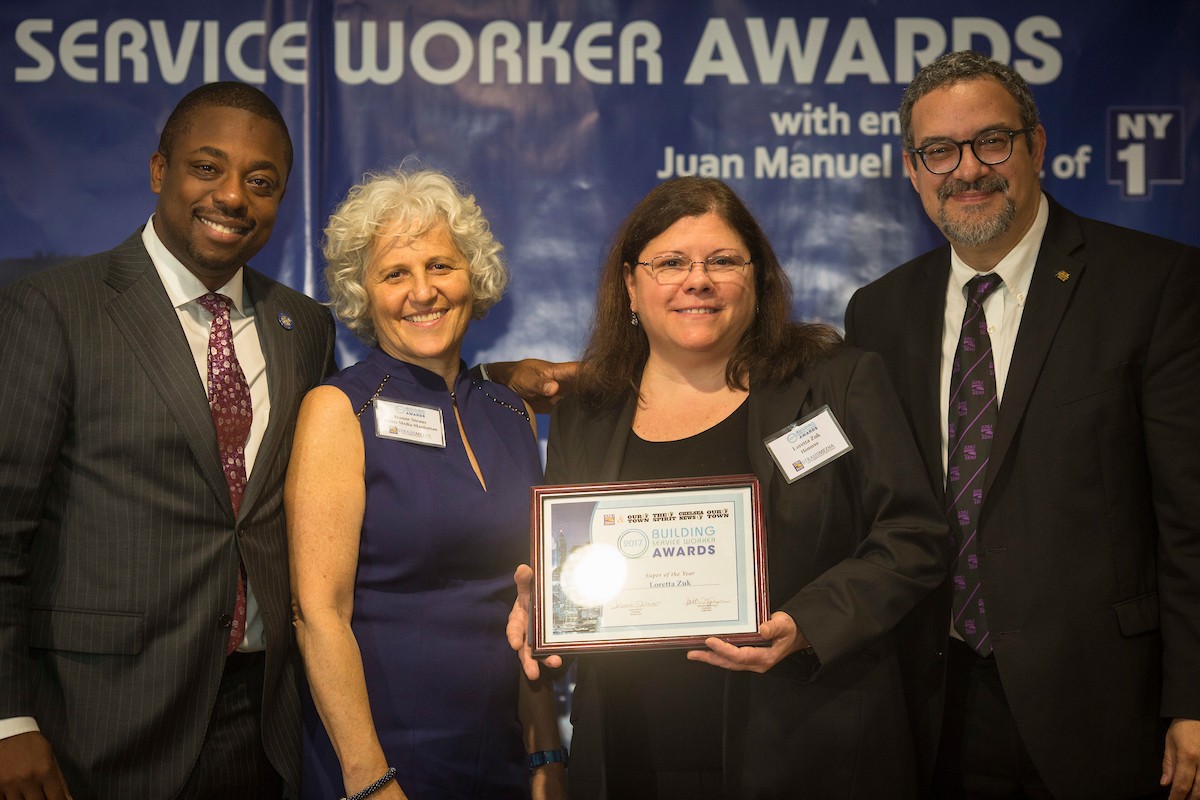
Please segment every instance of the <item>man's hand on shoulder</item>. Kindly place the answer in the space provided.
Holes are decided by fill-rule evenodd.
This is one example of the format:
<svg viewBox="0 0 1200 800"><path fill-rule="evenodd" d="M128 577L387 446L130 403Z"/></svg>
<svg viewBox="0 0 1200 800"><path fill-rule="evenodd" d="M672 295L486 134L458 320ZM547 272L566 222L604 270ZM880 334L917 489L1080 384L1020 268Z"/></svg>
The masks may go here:
<svg viewBox="0 0 1200 800"><path fill-rule="evenodd" d="M20 797L29 800L44 798L48 800L68 800L71 796L48 741L39 731L33 731L0 739L0 797Z"/></svg>
<svg viewBox="0 0 1200 800"><path fill-rule="evenodd" d="M572 382L578 366L577 362L550 362L538 359L527 358L516 362L502 362L488 363L486 367L489 379L506 385L520 396L538 413L549 413L554 405L572 389Z"/></svg>

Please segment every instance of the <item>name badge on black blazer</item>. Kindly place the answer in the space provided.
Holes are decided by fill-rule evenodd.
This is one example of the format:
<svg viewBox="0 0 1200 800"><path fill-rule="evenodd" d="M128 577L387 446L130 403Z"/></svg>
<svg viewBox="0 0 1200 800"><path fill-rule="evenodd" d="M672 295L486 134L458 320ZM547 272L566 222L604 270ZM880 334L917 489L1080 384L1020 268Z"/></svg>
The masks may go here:
<svg viewBox="0 0 1200 800"><path fill-rule="evenodd" d="M764 439L767 448L788 483L794 482L854 448L827 404L803 418L792 423L780 431Z"/></svg>

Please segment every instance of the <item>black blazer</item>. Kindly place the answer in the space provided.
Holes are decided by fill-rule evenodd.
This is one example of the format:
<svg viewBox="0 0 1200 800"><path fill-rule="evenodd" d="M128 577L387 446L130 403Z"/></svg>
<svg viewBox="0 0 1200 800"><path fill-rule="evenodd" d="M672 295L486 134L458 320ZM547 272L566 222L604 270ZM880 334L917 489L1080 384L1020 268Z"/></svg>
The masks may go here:
<svg viewBox="0 0 1200 800"><path fill-rule="evenodd" d="M1061 798L1127 797L1155 792L1161 768L1163 717L1200 717L1200 396L1200 249L1078 217L1051 200L1049 221L1036 262L1001 404L981 509L982 576L997 667L1021 734L1043 780ZM882 355L899 393L931 486L942 495L940 366L942 326L951 252L947 245L909 262L855 293L845 314L848 340ZM941 661L948 631L949 593L943 589L923 620L907 620L923 641L911 686L922 700L924 767L930 767L940 718Z"/></svg>
<svg viewBox="0 0 1200 800"><path fill-rule="evenodd" d="M772 610L786 610L814 645L820 663L795 654L764 675L728 672L724 736L727 798L794 798L799 789L812 798L903 797L915 791L911 736L907 725L894 646L889 633L897 621L944 578L947 555L946 523L924 480L897 400L877 356L841 347L833 355L802 371L782 387L751 387L747 450L762 487L767 516L768 564ZM588 413L575 398L566 398L552 416L546 478L549 484L616 480L635 411L634 400L607 414ZM827 403L855 449L790 485L782 477L765 447L764 439ZM591 668L603 655L580 657L573 712L572 796L577 800L602 796L602 702Z"/></svg>
<svg viewBox="0 0 1200 800"><path fill-rule="evenodd" d="M75 797L175 797L195 762L222 674L227 630L219 622L233 607L239 548L265 623L267 650L263 712L264 745L275 767L294 785L298 779L299 733L282 488L298 406L305 392L333 370L333 324L329 312L310 299L246 267L244 275L266 361L271 405L270 419L235 525L204 387L179 322L138 232L114 250L26 278L0 294L0 553L0 717L33 715L50 741Z"/></svg>

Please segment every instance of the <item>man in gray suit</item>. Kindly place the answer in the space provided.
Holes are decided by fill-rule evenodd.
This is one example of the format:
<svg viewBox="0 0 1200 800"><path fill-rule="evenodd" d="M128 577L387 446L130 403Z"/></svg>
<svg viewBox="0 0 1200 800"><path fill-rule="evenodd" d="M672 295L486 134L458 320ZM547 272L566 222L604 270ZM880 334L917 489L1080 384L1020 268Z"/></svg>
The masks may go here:
<svg viewBox="0 0 1200 800"><path fill-rule="evenodd" d="M269 238L292 165L292 145L280 112L262 92L243 84L217 82L187 94L169 117L150 165L151 187L160 196L150 222L113 250L29 277L0 292L0 735L0 795L57 798L279 797L298 782L299 727L281 488L299 400L333 368L333 320L321 305L246 266ZM248 391L247 428L235 450L243 478L235 484L222 462L229 437L218 437L209 342L220 316ZM212 311L214 294L224 296L228 311Z"/></svg>

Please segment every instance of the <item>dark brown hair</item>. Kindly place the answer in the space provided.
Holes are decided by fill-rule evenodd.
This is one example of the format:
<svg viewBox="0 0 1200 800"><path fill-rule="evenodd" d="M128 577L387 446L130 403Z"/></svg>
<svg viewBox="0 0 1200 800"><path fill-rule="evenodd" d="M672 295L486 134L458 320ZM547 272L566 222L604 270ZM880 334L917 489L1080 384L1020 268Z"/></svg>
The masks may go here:
<svg viewBox="0 0 1200 800"><path fill-rule="evenodd" d="M630 299L624 277L626 264L633 265L646 245L681 218L715 213L740 235L750 252L758 308L752 322L733 353L726 368L726 381L730 388L747 389L749 384L779 384L842 340L840 334L829 325L791 322L791 285L762 229L740 198L725 183L711 178L681 177L664 182L650 191L634 208L615 233L600 276L591 334L582 357L576 388L584 402L592 406L610 406L624 401L637 387L649 353L648 339L641 327L631 325Z"/></svg>

